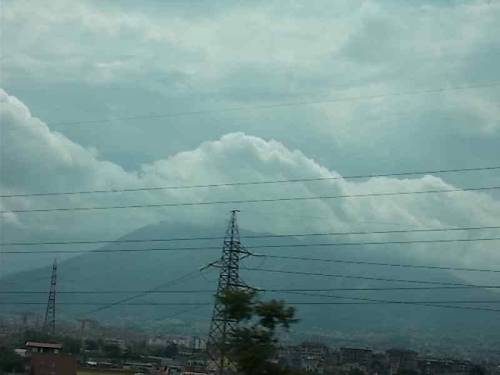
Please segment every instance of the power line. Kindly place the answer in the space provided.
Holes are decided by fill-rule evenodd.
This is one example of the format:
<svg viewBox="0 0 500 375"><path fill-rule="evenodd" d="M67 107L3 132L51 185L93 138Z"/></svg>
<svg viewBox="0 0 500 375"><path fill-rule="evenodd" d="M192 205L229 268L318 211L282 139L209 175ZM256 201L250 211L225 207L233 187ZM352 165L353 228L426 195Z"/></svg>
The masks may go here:
<svg viewBox="0 0 500 375"><path fill-rule="evenodd" d="M354 264L358 265L381 266L393 267L408 268L417 268L426 269L445 270L464 271L473 272L483 272L500 273L500 270L458 267L441 266L423 265L406 264L386 263L380 262L358 261L342 259L320 258L307 257L289 256L281 256L269 255L263 254L265 255L257 255L263 257L275 259L302 260L300 261L316 261L328 263Z"/></svg>
<svg viewBox="0 0 500 375"><path fill-rule="evenodd" d="M417 305L429 307L473 310L481 309L479 310L500 312L500 309L496 309L483 307L459 306L449 305L445 305L445 303L500 303L500 301L495 300L493 301L443 301L412 301L390 300L385 300L368 298L358 297L348 297L326 294L291 292L290 293L302 295L333 298L354 300L363 302L352 302L340 303L343 304L380 304L403 305ZM329 305L333 303L321 301L323 302L313 302L305 303L303 304L324 305ZM294 303L298 305L302 303Z"/></svg>
<svg viewBox="0 0 500 375"><path fill-rule="evenodd" d="M413 305L429 307L440 308L456 309L465 310L486 311L495 312L500 312L500 309L488 308L481 307L461 306L439 304L423 303L413 303L410 301L389 301L387 302L290 302L290 305L348 305L396 305L400 304L409 305Z"/></svg>
<svg viewBox="0 0 500 375"><path fill-rule="evenodd" d="M466 286L446 286L424 287L361 287L319 288L304 289L292 288L279 289L271 288L264 288L266 289L255 288L262 292L318 292L341 291L391 291L402 290L406 291L425 290L449 290L480 289L500 289L500 285L470 285ZM186 290L126 290L82 290L58 291L58 294L77 295L95 295L118 294L134 294L142 293L154 295L155 294L192 294L215 293L217 290L203 289L190 289ZM14 291L0 291L0 294L9 295L19 295L40 294L45 295L47 291L12 290Z"/></svg>
<svg viewBox="0 0 500 375"><path fill-rule="evenodd" d="M467 242L490 241L495 241L500 240L500 237L488 237L486 238L477 238L469 239L471 238L455 239L445 239L423 240L378 241L370 242L348 242L326 243L306 243L278 245L271 245L253 246L250 248L285 248L308 247L324 247L347 246L360 246L383 245L389 245L398 244L402 245L409 244L423 244L421 243L429 244L457 242Z"/></svg>
<svg viewBox="0 0 500 375"><path fill-rule="evenodd" d="M263 272L285 274L289 274L307 276L314 276L327 277L338 278L355 279L376 281L393 282L409 283L420 284L439 285L448 286L468 286L473 284L434 281L422 280L397 279L389 278L377 277L363 276L343 274L332 274L316 272L288 271L286 270L245 267L240 269L250 271Z"/></svg>
<svg viewBox="0 0 500 375"><path fill-rule="evenodd" d="M220 247L212 246L210 247L197 247L167 248L125 249L107 249L85 250L43 250L39 251L35 250L23 250L19 251L15 250L12 251L8 250L6 251L2 250L2 255L11 254L69 254L76 253L74 254L83 253L91 254L110 253L136 253L162 251L168 252L171 251L175 252L182 251L203 251L220 250Z"/></svg>
<svg viewBox="0 0 500 375"><path fill-rule="evenodd" d="M303 292L288 291L283 293L308 296L315 296L333 298L340 299L357 300L362 301L384 303L414 303L418 304L435 303L452 303L465 304L472 303L470 304L496 303L500 303L500 300L448 300L444 301L440 300L434 301L430 300L425 300L421 301L417 300L407 301L399 301L380 299L367 298L363 297L341 296L337 295Z"/></svg>
<svg viewBox="0 0 500 375"><path fill-rule="evenodd" d="M446 286L424 287L358 287L347 287L331 288L309 289L296 289L298 288L290 289L262 289L263 291L272 292L297 291L301 291L305 292L312 291L320 292L331 291L382 291L405 290L443 290L466 289L499 289L500 285L464 285L462 286Z"/></svg>
<svg viewBox="0 0 500 375"><path fill-rule="evenodd" d="M414 233L427 232L469 231L478 230L483 230L500 229L500 226L496 225L494 226L460 227L448 228L426 228L418 229L396 230L368 231L334 232L300 233L251 235L242 235L241 238L248 239L273 238L303 237L326 236L359 235L382 234ZM188 237L141 239L96 240L81 240L59 241L20 242L1 242L0 246L23 246L46 245L69 245L92 244L123 243L163 242L180 241L217 240L222 240L224 237L216 236L209 236L205 237Z"/></svg>
<svg viewBox="0 0 500 375"><path fill-rule="evenodd" d="M273 198L265 199L231 200L221 201L189 202L149 204L126 205L106 206L80 207L66 207L52 208L30 209L24 209L2 210L0 214L21 213L64 212L104 210L117 209L149 208L199 206L230 204L263 203L294 201L325 200L333 199L350 198L375 197L420 194L432 194L449 193L473 191L484 191L500 189L500 186L491 186L489 187L482 187L457 189L426 190L422 191L388 192L345 195L324 196L304 197Z"/></svg>
<svg viewBox="0 0 500 375"><path fill-rule="evenodd" d="M399 301L377 300L361 298L329 295L313 293L285 292L290 293L311 296L316 296L354 300L362 300L386 304L415 304L438 303L478 304L496 304L500 303L500 300L445 300L429 301L425 300L421 301ZM141 302L123 303L122 306L201 306L210 305L210 303L204 302L148 302ZM85 305L106 306L107 303L100 302L84 301L82 302L58 302L58 305ZM45 302L35 301L29 301L7 302L1 301L0 305L45 305ZM305 305L310 304L329 304L331 303L317 302L289 302L289 304L301 304Z"/></svg>
<svg viewBox="0 0 500 375"><path fill-rule="evenodd" d="M200 310L200 307L204 307L209 305L199 305L201 306L197 306L186 308L188 309L183 309L174 313L170 314L167 316L162 317L161 320L172 319L184 314L188 314L192 312L194 312Z"/></svg>
<svg viewBox="0 0 500 375"><path fill-rule="evenodd" d="M260 105L233 107L228 108L212 109L190 111L167 113L155 113L116 117L109 119L52 122L51 125L59 126L62 125L88 125L113 122L114 121L128 121L148 119L156 119L177 117L203 115L207 114L218 113L239 112L243 111L260 110L307 105L322 104L340 102L347 102L363 100L370 100L391 97L438 93L451 91L455 91L499 86L500 82L493 81L464 86L458 86L444 87L420 90L415 90L403 92L396 92L390 93L352 96L346 97L330 98L319 100L307 100Z"/></svg>
<svg viewBox="0 0 500 375"><path fill-rule="evenodd" d="M272 180L251 181L219 183L195 185L165 186L150 187L128 188L106 189L58 192L40 192L32 193L4 194L0 195L0 198L28 197L41 196L77 195L86 194L109 193L137 192L144 191L167 190L193 189L202 188L213 188L234 186L262 185L288 183L309 182L321 181L342 180L382 177L390 177L414 175L453 173L475 171L498 170L500 166L491 166L489 167L461 168L457 169L444 169L420 171L413 171L378 174L355 175L327 177Z"/></svg>
<svg viewBox="0 0 500 375"><path fill-rule="evenodd" d="M378 302L374 301L360 302L327 302L323 301L319 302L295 301L290 301L286 303L292 306L295 305L315 306L334 305L402 305L400 304L430 307L468 310L500 312L500 309L471 306L464 306L446 305L447 301L431 301L427 302L423 301L415 301L381 300ZM209 302L134 302L130 303L125 303L121 306L210 306L213 304ZM59 302L58 305L79 306L106 306L106 303L96 302ZM0 305L43 305L46 303L40 302L25 302L0 302ZM472 301L450 301L450 303L477 303ZM500 301L493 300L491 301L479 301L478 303L500 303ZM327 295L322 295L322 297L330 297Z"/></svg>
<svg viewBox="0 0 500 375"><path fill-rule="evenodd" d="M139 292L139 293L133 295L113 302L104 304L100 307L92 310L84 314L86 316L109 309L118 305L122 305L143 296L162 288L175 285L193 276L199 272L198 270L195 270L168 281L159 285L158 286L148 290Z"/></svg>
<svg viewBox="0 0 500 375"><path fill-rule="evenodd" d="M76 294L83 294L81 295L90 294L130 294L134 293L136 294L140 293L147 294L187 294L210 293L214 293L216 290L198 289L193 289L189 290L94 290L96 291L88 290L78 290L62 291L58 291L58 294L67 294L71 295ZM0 291L0 294L46 294L46 291Z"/></svg>
<svg viewBox="0 0 500 375"><path fill-rule="evenodd" d="M167 302L169 303L161 302L132 302L128 303L121 303L120 306L195 306L208 305L211 303L195 302ZM58 302L58 305L87 305L108 307L110 303L96 302ZM22 301L18 302L5 302L1 301L0 305L45 305L45 303L41 302Z"/></svg>
<svg viewBox="0 0 500 375"><path fill-rule="evenodd" d="M395 244L405 245L410 244L435 244L464 242L499 241L500 237L485 237L483 238L446 239L424 240L387 241L371 242L348 242L326 243L311 243L289 244L265 245L256 245L247 247L251 249L295 248L310 247L327 247L350 246L394 245ZM193 247L152 248L122 249L108 249L82 250L2 250L2 255L13 254L59 254L84 253L88 254L111 253L136 253L162 251L204 251L219 250L221 247L213 246L197 246Z"/></svg>

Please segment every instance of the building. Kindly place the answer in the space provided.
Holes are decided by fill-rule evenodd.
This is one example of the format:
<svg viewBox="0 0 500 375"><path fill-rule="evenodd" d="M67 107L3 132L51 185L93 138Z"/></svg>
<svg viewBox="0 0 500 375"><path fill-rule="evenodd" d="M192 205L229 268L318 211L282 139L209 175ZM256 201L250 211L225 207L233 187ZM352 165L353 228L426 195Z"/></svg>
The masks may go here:
<svg viewBox="0 0 500 375"><path fill-rule="evenodd" d="M62 344L56 343L50 343L27 341L25 345L27 351L27 355L30 359L29 374L32 375L77 375L77 363L75 358L71 356L59 353L62 349Z"/></svg>
<svg viewBox="0 0 500 375"><path fill-rule="evenodd" d="M471 373L474 366L474 364L468 361L457 360L449 359L421 359L418 364L421 374L428 375L438 374L461 375L465 375Z"/></svg>
<svg viewBox="0 0 500 375"><path fill-rule="evenodd" d="M416 371L418 368L418 353L410 350L392 349L386 351L386 355L389 362L390 374L395 374L401 371Z"/></svg>
<svg viewBox="0 0 500 375"><path fill-rule="evenodd" d="M206 339L202 337L194 336L192 338L192 342L191 344L193 349L198 351L205 350L206 350L207 344Z"/></svg>
<svg viewBox="0 0 500 375"><path fill-rule="evenodd" d="M318 342L307 341L302 343L298 346L298 348L302 354L315 356L322 357L326 356L329 352L330 350L328 346L322 343Z"/></svg>
<svg viewBox="0 0 500 375"><path fill-rule="evenodd" d="M31 358L30 375L77 375L77 366L76 359L73 357L68 355L48 353L32 353Z"/></svg>
<svg viewBox="0 0 500 375"><path fill-rule="evenodd" d="M358 364L367 368L371 365L372 357L373 353L372 350L363 348L353 348L342 347L340 350L340 359L341 363L346 364Z"/></svg>
<svg viewBox="0 0 500 375"><path fill-rule="evenodd" d="M104 340L104 344L107 345L116 347L120 349L120 350L124 350L126 349L126 345L125 340L117 338L105 338Z"/></svg>
<svg viewBox="0 0 500 375"><path fill-rule="evenodd" d="M26 349L31 353L48 353L57 354L61 351L62 347L62 344L54 343L47 343L41 342L27 341L25 344Z"/></svg>

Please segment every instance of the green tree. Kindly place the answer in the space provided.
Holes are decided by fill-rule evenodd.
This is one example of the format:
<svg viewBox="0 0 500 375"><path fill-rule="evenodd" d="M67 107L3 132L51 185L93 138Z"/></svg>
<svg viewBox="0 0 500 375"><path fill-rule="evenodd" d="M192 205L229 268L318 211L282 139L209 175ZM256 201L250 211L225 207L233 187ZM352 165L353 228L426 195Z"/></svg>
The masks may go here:
<svg viewBox="0 0 500 375"><path fill-rule="evenodd" d="M228 339L228 345L224 348L224 352L230 362L234 364L240 373L246 375L286 375L293 374L293 372L273 362L278 346L278 340L276 336L278 329L288 329L290 325L296 322L294 308L279 300L262 301L258 299L255 291L239 289L228 289L217 298L223 306L223 314L229 319L236 322L236 327Z"/></svg>
<svg viewBox="0 0 500 375"><path fill-rule="evenodd" d="M6 373L17 372L24 372L24 363L23 358L17 355L12 349L8 348L0 348L0 374Z"/></svg>
<svg viewBox="0 0 500 375"><path fill-rule="evenodd" d="M86 339L84 343L84 349L89 350L96 351L94 350L99 350L99 343L95 340L90 339Z"/></svg>
<svg viewBox="0 0 500 375"><path fill-rule="evenodd" d="M63 352L65 353L72 354L76 354L80 353L81 347L81 340L73 337L67 336L63 337L61 337L59 341L62 343L63 347Z"/></svg>
<svg viewBox="0 0 500 375"><path fill-rule="evenodd" d="M179 354L179 350L177 344L173 343L169 343L162 351L162 355L167 357L174 358Z"/></svg>
<svg viewBox="0 0 500 375"><path fill-rule="evenodd" d="M113 344L104 344L102 348L104 355L111 358L119 358L122 356L122 352L121 348L117 345Z"/></svg>
<svg viewBox="0 0 500 375"><path fill-rule="evenodd" d="M397 373L397 375L417 375L420 373L416 370L404 369L403 370L399 370Z"/></svg>
<svg viewBox="0 0 500 375"><path fill-rule="evenodd" d="M482 375L486 374L486 372L485 368L479 365L475 365L470 369L469 374L472 375Z"/></svg>

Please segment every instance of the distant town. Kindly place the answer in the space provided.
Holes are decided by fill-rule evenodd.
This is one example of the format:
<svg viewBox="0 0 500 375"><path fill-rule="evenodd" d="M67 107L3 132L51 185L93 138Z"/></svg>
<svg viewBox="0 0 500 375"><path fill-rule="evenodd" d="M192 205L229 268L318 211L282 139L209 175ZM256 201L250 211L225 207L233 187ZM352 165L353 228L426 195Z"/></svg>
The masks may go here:
<svg viewBox="0 0 500 375"><path fill-rule="evenodd" d="M163 334L147 334L143 332L100 326L96 321L87 321L78 325L65 325L60 336L50 338L38 330L31 328L24 330L21 324L3 320L0 338L0 374L23 374L38 375L53 374L76 375L118 375L123 374L188 375L216 374L215 370L210 368L210 362L207 353L207 338L195 335ZM396 374L500 374L500 360L472 360L420 353L410 348L392 348L388 349L354 346L335 346L313 340L294 343L284 340L285 344L280 346L274 361L300 374L385 374L389 375Z"/></svg>

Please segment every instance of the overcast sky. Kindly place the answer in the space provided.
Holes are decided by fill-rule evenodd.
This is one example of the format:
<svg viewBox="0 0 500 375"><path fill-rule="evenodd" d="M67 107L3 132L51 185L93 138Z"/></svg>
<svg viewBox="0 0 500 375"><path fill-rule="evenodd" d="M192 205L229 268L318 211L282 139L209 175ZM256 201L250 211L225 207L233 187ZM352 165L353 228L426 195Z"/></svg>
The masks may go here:
<svg viewBox="0 0 500 375"><path fill-rule="evenodd" d="M139 187L381 173L500 165L500 2L496 1L196 1L37 1L5 0L1 2L1 192L5 194ZM496 225L500 223L500 194L491 191L479 192L251 205L240 207L242 225L255 231L296 232L327 230L380 229ZM220 200L426 190L500 185L499 171L449 175L418 176L250 187L51 197L5 198L1 203L2 210ZM222 228L230 206L208 206L195 208L118 210L62 213L3 213L2 218L2 241L49 239L112 239L146 225L161 221L192 222ZM415 257L422 262L500 266L497 242L457 245L454 252L415 248ZM1 274L49 262L50 258L2 255ZM498 231L461 234L461 236L498 236Z"/></svg>

